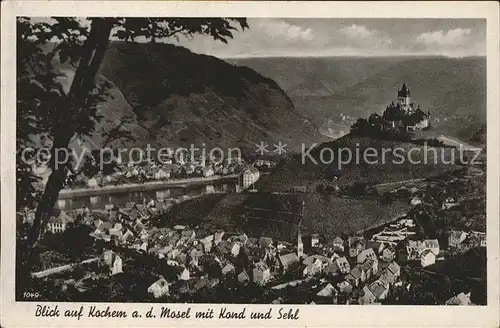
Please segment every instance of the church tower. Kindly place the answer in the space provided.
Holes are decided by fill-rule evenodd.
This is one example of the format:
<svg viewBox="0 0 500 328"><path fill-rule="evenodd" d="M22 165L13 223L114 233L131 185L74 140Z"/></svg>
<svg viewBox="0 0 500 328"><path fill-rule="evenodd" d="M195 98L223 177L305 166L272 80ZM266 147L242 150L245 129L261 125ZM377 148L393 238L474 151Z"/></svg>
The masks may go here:
<svg viewBox="0 0 500 328"><path fill-rule="evenodd" d="M301 225L304 215L305 202L303 200L302 204L301 215L299 223L297 229L298 227L297 244L297 255L299 259L303 257L304 255L304 247L302 239L301 229Z"/></svg>
<svg viewBox="0 0 500 328"><path fill-rule="evenodd" d="M301 228L299 224L298 228L298 232L297 247L297 255L299 259L303 257L304 255L304 246L302 241L302 237L300 228Z"/></svg>
<svg viewBox="0 0 500 328"><path fill-rule="evenodd" d="M398 89L398 104L404 109L409 109L411 104L410 94L410 90L407 86L406 83L403 83L402 87L399 91Z"/></svg>

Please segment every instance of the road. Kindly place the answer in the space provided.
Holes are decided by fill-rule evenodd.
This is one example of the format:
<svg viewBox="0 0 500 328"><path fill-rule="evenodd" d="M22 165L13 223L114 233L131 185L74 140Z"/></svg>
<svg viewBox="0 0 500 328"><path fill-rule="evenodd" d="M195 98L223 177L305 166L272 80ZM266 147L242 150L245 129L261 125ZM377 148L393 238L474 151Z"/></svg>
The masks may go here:
<svg viewBox="0 0 500 328"><path fill-rule="evenodd" d="M464 150L477 150L478 148L462 141L456 138L451 137L443 135L440 135L437 139L447 145L459 148L462 146Z"/></svg>
<svg viewBox="0 0 500 328"><path fill-rule="evenodd" d="M100 259L98 258L91 258L78 263L72 263L65 265L56 267L41 271L33 273L32 272L32 276L36 278L40 278L48 276L57 273L63 272L69 270L74 267L82 264L86 264L98 261Z"/></svg>

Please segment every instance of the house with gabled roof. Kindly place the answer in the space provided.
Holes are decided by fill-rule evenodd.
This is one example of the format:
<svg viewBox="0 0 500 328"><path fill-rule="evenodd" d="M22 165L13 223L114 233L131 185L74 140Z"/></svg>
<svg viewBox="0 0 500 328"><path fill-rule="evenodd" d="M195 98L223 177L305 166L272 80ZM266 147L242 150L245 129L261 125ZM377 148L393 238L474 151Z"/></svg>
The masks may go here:
<svg viewBox="0 0 500 328"><path fill-rule="evenodd" d="M350 271L350 265L346 257L339 257L338 259L337 257L333 263L337 267L341 274L348 274Z"/></svg>
<svg viewBox="0 0 500 328"><path fill-rule="evenodd" d="M396 252L394 248L391 246L387 247L385 247L382 251L381 255L381 259L386 262L390 262L394 260L396 256Z"/></svg>
<svg viewBox="0 0 500 328"><path fill-rule="evenodd" d="M181 251L181 253L176 257L175 258L176 261L182 265L185 266L185 265L187 261L187 255Z"/></svg>
<svg viewBox="0 0 500 328"><path fill-rule="evenodd" d="M181 254L181 250L175 247L172 247L170 251L167 254L167 258L171 259L175 259L176 258Z"/></svg>
<svg viewBox="0 0 500 328"><path fill-rule="evenodd" d="M228 251L233 257L237 257L240 253L241 246L240 246L239 242L231 242L227 243L226 247Z"/></svg>
<svg viewBox="0 0 500 328"><path fill-rule="evenodd" d="M436 256L438 256L440 251L440 247L439 243L437 239L427 239L423 241L424 249L427 249L431 251Z"/></svg>
<svg viewBox="0 0 500 328"><path fill-rule="evenodd" d="M265 237L263 236L259 238L259 243L258 243L261 248L265 248L272 247L273 245L273 239L269 237Z"/></svg>
<svg viewBox="0 0 500 328"><path fill-rule="evenodd" d="M396 276L392 274L392 272L388 270L384 270L381 274L378 279L380 281L385 285L391 286L392 285L396 282Z"/></svg>
<svg viewBox="0 0 500 328"><path fill-rule="evenodd" d="M346 280L343 281L337 284L338 291L341 293L346 294L350 294L352 291L353 287L350 282L349 282Z"/></svg>
<svg viewBox="0 0 500 328"><path fill-rule="evenodd" d="M325 297L333 297L337 296L338 293L336 289L331 283L327 283L326 285L322 286L316 294L316 296Z"/></svg>
<svg viewBox="0 0 500 328"><path fill-rule="evenodd" d="M422 253L420 259L421 265L422 267L426 267L431 265L435 263L436 259L436 255L430 250L428 249L423 252Z"/></svg>
<svg viewBox="0 0 500 328"><path fill-rule="evenodd" d="M378 280L375 281L369 285L369 288L372 292L376 299L377 300L383 300L388 297L389 289L389 285L385 285L382 281Z"/></svg>
<svg viewBox="0 0 500 328"><path fill-rule="evenodd" d="M242 245L245 246L247 243L249 239L249 237L244 233L239 235L233 236L230 239L231 242L238 242Z"/></svg>
<svg viewBox="0 0 500 328"><path fill-rule="evenodd" d="M168 245L175 247L177 246L180 239L180 235L176 233L177 234L174 234L168 238Z"/></svg>
<svg viewBox="0 0 500 328"><path fill-rule="evenodd" d="M154 179L159 180L166 179L170 178L170 173L167 171L161 168L157 168L153 170L153 175Z"/></svg>
<svg viewBox="0 0 500 328"><path fill-rule="evenodd" d="M181 237L184 237L190 240L191 240L195 239L196 235L195 231L190 229L186 229L181 232Z"/></svg>
<svg viewBox="0 0 500 328"><path fill-rule="evenodd" d="M181 280L185 281L190 279L190 272L187 268L183 267L181 271L177 274L177 278L180 280Z"/></svg>
<svg viewBox="0 0 500 328"><path fill-rule="evenodd" d="M270 270L266 263L265 263L261 261L256 263L255 262L255 266L253 270L253 280L256 284L260 285L264 285L271 279L271 275Z"/></svg>
<svg viewBox="0 0 500 328"><path fill-rule="evenodd" d="M378 261L377 256L372 248L368 248L363 250L357 255L357 263L359 263L361 264L369 260L371 260Z"/></svg>
<svg viewBox="0 0 500 328"><path fill-rule="evenodd" d="M365 285L362 290L362 295L358 300L358 304L363 305L370 305L374 303L377 299L373 292L369 287L370 286Z"/></svg>
<svg viewBox="0 0 500 328"><path fill-rule="evenodd" d="M349 249L349 256L352 257L356 257L365 249L366 245L366 240L362 237L349 237L348 241Z"/></svg>
<svg viewBox="0 0 500 328"><path fill-rule="evenodd" d="M279 256L279 258L280 264L283 270L283 271L287 271L291 266L297 263L299 263L299 259L296 253L292 252L294 253L291 253Z"/></svg>
<svg viewBox="0 0 500 328"><path fill-rule="evenodd" d="M109 230L112 229L113 226L112 225L110 222L104 222L100 221L102 222L99 226L95 231L94 233L97 234L109 234Z"/></svg>
<svg viewBox="0 0 500 328"><path fill-rule="evenodd" d="M136 220L135 224L133 226L134 231L138 237L145 228L145 226L140 220Z"/></svg>
<svg viewBox="0 0 500 328"><path fill-rule="evenodd" d="M225 233L223 230L220 230L216 232L215 231L214 236L213 243L214 245L218 245L222 240L223 237Z"/></svg>
<svg viewBox="0 0 500 328"><path fill-rule="evenodd" d="M317 274L321 273L321 272L323 268L322 262L318 259L315 260L315 261L305 266L305 267L303 270L303 275L306 276L313 276Z"/></svg>
<svg viewBox="0 0 500 328"><path fill-rule="evenodd" d="M74 219L69 216L65 211L61 211L58 215L54 217L54 216L50 217L49 221L47 224L47 230L53 233L61 233L65 231L69 223L73 223Z"/></svg>
<svg viewBox="0 0 500 328"><path fill-rule="evenodd" d="M365 261L361 266L362 270L365 272L366 276L366 280L369 280L370 278L378 273L378 261L372 259Z"/></svg>
<svg viewBox="0 0 500 328"><path fill-rule="evenodd" d="M395 262L393 261L387 266L386 270L390 271L395 277L399 277L401 272L400 270L401 270L400 266Z"/></svg>
<svg viewBox="0 0 500 328"><path fill-rule="evenodd" d="M454 296L446 301L445 305L458 305L467 306L472 304L470 298L471 294L470 292L466 294L462 292L463 293L457 294L459 295Z"/></svg>
<svg viewBox="0 0 500 328"><path fill-rule="evenodd" d="M114 251L110 250L106 250L103 254L103 259L105 264L109 267L110 271L110 274L113 275L118 274L123 272L122 267L122 260Z"/></svg>
<svg viewBox="0 0 500 328"><path fill-rule="evenodd" d="M203 246L204 251L207 253L209 253L211 250L213 245L214 235L209 235L205 237L199 240L199 241Z"/></svg>
<svg viewBox="0 0 500 328"><path fill-rule="evenodd" d="M243 283L250 281L250 276L246 270L244 270L240 272L237 277L238 281L238 282Z"/></svg>
<svg viewBox="0 0 500 328"><path fill-rule="evenodd" d="M448 245L451 247L456 247L460 246L463 241L467 238L467 234L463 231L460 231L454 230L450 232L448 240Z"/></svg>
<svg viewBox="0 0 500 328"><path fill-rule="evenodd" d="M311 243L311 247L316 247L320 246L320 241L319 237L320 238L319 234L312 234L310 235Z"/></svg>
<svg viewBox="0 0 500 328"><path fill-rule="evenodd" d="M235 268L233 264L228 262L223 266L221 271L222 273L222 275L226 275L235 273Z"/></svg>
<svg viewBox="0 0 500 328"><path fill-rule="evenodd" d="M125 232L122 235L120 239L120 240L122 243L126 243L130 242L133 238L134 234L133 235L132 231L127 228L125 228Z"/></svg>
<svg viewBox="0 0 500 328"><path fill-rule="evenodd" d="M331 262L323 268L322 272L324 275L328 275L335 276L339 274L340 274L340 272L338 268L335 264L334 262Z"/></svg>
<svg viewBox="0 0 500 328"><path fill-rule="evenodd" d="M341 237L337 236L337 238L336 236L332 242L333 248L333 250L336 252L344 252L345 247L344 246L344 241Z"/></svg>
<svg viewBox="0 0 500 328"><path fill-rule="evenodd" d="M346 279L351 285L356 286L366 281L366 273L363 269L361 265L358 264L353 268L352 269L348 275L346 275Z"/></svg>
<svg viewBox="0 0 500 328"><path fill-rule="evenodd" d="M165 296L169 294L169 284L165 278L162 277L156 281L151 285L148 288L148 293L153 294L154 298L159 298Z"/></svg>

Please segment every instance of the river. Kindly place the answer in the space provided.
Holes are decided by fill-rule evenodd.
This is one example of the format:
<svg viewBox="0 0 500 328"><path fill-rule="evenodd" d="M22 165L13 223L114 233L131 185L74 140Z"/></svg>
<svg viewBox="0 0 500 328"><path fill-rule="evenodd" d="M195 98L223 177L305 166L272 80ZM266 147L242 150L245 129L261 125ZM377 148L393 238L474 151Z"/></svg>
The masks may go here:
<svg viewBox="0 0 500 328"><path fill-rule="evenodd" d="M228 180L222 183L218 183L198 185L181 186L155 190L110 192L110 193L91 196L77 196L66 198L60 198L56 204L59 209L67 211L77 209L86 206L90 209L95 210L99 209L102 210L108 204L113 204L117 206L122 206L131 201L142 203L146 198L146 201L179 197L185 195L193 197L203 194L228 191L235 186L236 181Z"/></svg>

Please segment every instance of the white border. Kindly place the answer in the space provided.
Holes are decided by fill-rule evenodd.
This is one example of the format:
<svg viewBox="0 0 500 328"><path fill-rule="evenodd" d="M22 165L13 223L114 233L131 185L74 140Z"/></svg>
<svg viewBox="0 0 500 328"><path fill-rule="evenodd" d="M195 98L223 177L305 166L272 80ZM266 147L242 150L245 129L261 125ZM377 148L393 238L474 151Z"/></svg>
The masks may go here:
<svg viewBox="0 0 500 328"><path fill-rule="evenodd" d="M498 2L304 2L204 2L137 1L133 2L105 1L38 1L2 2L1 109L1 219L1 307L0 311L1 325L5 327L104 326L201 326L205 327L234 326L306 326L375 327L496 327L500 327L499 288L499 132L499 15ZM15 41L15 19L17 15L34 16L157 16L268 17L407 18L487 18L487 117L488 127L487 132L488 152L487 161L488 265L488 306L458 307L430 306L305 306L281 306L285 308L300 308L300 319L295 321L262 320L257 322L249 320L209 320L123 319L91 320L86 318L78 321L61 318L34 318L35 303L14 301L15 211L15 103ZM153 304L109 303L115 309L137 309L144 313L152 306L159 307L166 304ZM197 309L220 308L220 304L189 304L169 304L172 309L184 309L190 306ZM60 310L80 307L80 303L58 303ZM250 309L268 310L271 305L253 305L246 306ZM226 305L231 309L240 310L244 305Z"/></svg>

